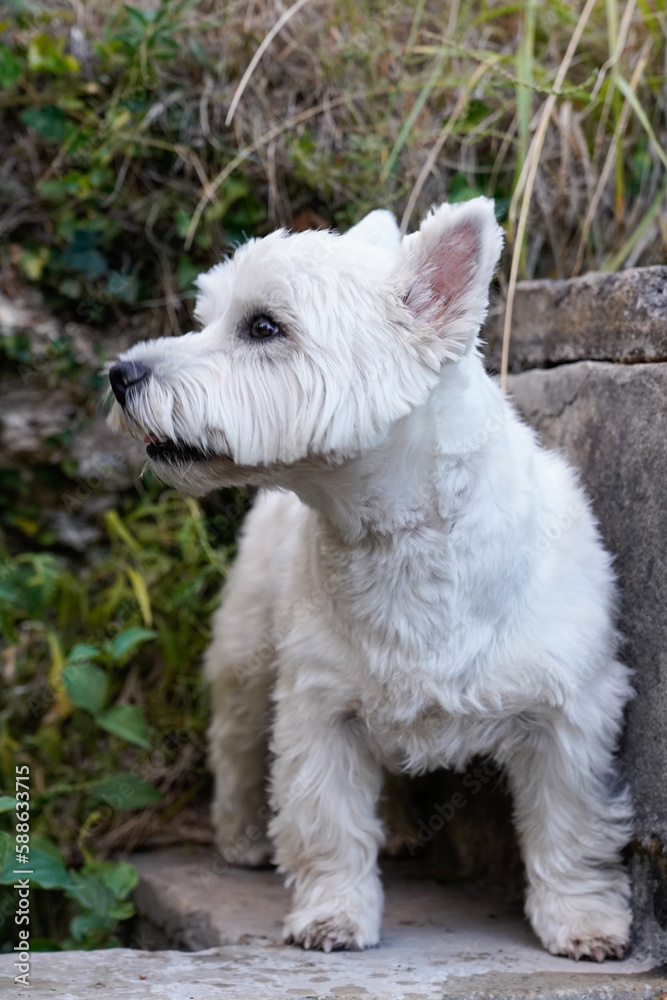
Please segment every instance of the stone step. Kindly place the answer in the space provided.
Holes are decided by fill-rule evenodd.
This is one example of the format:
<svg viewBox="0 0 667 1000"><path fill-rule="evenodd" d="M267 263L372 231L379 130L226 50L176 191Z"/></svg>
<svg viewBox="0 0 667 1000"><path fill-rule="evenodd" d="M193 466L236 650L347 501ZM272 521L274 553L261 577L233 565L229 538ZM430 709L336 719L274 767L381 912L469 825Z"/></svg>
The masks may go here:
<svg viewBox="0 0 667 1000"><path fill-rule="evenodd" d="M537 280L518 282L512 318L509 358L509 371L517 372L538 368L547 368L582 360L604 361L626 364L667 361L667 267L659 265L631 269L614 273L590 273L569 280ZM486 356L489 370L500 371L505 302L494 296L482 335L487 345Z"/></svg>
<svg viewBox="0 0 667 1000"><path fill-rule="evenodd" d="M447 960L437 970L432 962L425 967L419 950L412 950L409 964L399 964L380 949L361 953L312 954L268 944L254 943L191 953L176 951L151 952L122 949L87 952L37 953L31 960L30 987L13 986L12 956L0 955L1 994L16 1000L90 1000L91 996L112 1000L665 1000L667 980L660 972L627 974L606 972L604 966L588 973L567 971L526 973L505 971L457 975L451 972Z"/></svg>
<svg viewBox="0 0 667 1000"><path fill-rule="evenodd" d="M290 898L276 872L235 869L225 866L211 849L195 848L134 855L132 860L141 874L135 899L139 915L131 950L33 955L30 989L16 988L11 996L73 1000L97 994L111 998L182 1000L299 1000L345 998L364 1000L492 1000L535 998L548 1000L667 1000L667 975L653 969L650 957L634 954L622 962L580 963L549 955L541 948L516 905L493 898L476 887L443 885L418 877L414 865L387 861L383 865L386 905L381 947L364 952L310 953L280 943L280 927ZM0 956L0 974L11 977L11 956Z"/></svg>

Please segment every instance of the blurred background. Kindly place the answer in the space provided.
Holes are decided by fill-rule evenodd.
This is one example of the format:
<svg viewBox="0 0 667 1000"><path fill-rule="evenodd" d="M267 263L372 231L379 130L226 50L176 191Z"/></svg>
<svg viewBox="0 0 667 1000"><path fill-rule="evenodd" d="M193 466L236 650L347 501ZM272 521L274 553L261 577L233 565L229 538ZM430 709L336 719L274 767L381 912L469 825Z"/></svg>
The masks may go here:
<svg viewBox="0 0 667 1000"><path fill-rule="evenodd" d="M133 341L192 329L193 278L242 241L275 228L349 227L371 208L390 207L409 229L434 202L491 196L508 239L495 293L500 308L520 278L553 278L667 262L666 0L528 0L524 2L352 2L327 0L139 3L9 1L0 12L0 764L0 942L13 947L14 789L15 766L30 765L33 857L37 884L33 947L95 947L120 941L133 910L129 897L137 875L115 852L185 841L210 842L205 744L207 705L198 667L219 589L249 497L239 490L200 502L181 498L141 473L141 456L106 432L101 402L104 362Z"/></svg>

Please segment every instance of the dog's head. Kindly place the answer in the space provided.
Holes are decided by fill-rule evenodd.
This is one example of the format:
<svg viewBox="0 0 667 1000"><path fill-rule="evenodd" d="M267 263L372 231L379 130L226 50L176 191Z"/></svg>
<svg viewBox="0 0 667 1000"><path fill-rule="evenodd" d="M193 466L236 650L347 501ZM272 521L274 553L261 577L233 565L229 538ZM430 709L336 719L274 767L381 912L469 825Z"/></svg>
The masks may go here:
<svg viewBox="0 0 667 1000"><path fill-rule="evenodd" d="M487 307L489 285L503 242L491 201L481 198L458 205L443 205L424 219L418 232L401 239L394 217L388 211L373 212L343 236L332 232L276 233L249 242L198 280L197 315L202 331L140 343L123 354L109 372L115 400L111 424L145 442L149 460L160 478L191 493L202 493L221 485L276 482L285 468L306 460L340 463L380 444L394 423L425 402L443 365L455 363L472 349Z"/></svg>

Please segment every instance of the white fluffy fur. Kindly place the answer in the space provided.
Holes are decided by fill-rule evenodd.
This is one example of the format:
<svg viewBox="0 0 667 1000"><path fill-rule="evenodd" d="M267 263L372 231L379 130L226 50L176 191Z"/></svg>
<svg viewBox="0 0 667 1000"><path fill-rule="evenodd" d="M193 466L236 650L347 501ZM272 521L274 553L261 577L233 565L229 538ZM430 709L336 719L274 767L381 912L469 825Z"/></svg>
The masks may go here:
<svg viewBox="0 0 667 1000"><path fill-rule="evenodd" d="M402 243L392 216L376 211L347 234L279 232L249 243L198 280L200 333L139 344L122 357L149 365L152 375L111 418L130 433L176 439L207 450L210 457L187 464L156 462L157 474L190 493L201 493L225 484L254 483L265 487L248 519L205 662L212 690L211 759L216 781L214 816L219 846L228 859L260 864L274 854L295 893L285 937L306 947L362 948L379 942L382 896L375 858L384 833L375 812L383 767L415 773L439 767L463 768L473 754L490 754L508 772L528 882L526 913L545 947L554 953L598 959L623 953L629 941L629 883L618 856L632 826L629 796L614 787L613 756L630 687L627 669L616 659L613 570L576 477L560 456L543 450L483 368L476 342L502 240L490 202L479 199L459 206L441 205ZM259 343L241 335L249 315L268 314L287 336ZM263 799L270 700L276 705L272 731L271 820Z"/></svg>

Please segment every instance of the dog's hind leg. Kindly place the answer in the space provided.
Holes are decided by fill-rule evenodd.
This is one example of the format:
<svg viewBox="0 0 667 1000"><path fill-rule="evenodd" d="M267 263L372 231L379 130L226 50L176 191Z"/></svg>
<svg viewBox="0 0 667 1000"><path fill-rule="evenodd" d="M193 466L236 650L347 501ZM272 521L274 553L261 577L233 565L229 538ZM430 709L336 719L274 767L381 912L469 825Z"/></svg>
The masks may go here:
<svg viewBox="0 0 667 1000"><path fill-rule="evenodd" d="M273 651L268 642L248 651L248 656L239 657L231 650L226 625L229 609L224 605L216 620L214 640L207 652L205 662L206 673L211 686L213 713L208 732L209 742L209 763L214 776L215 787L212 814L216 843L225 861L232 864L256 866L270 862L272 850L266 831L269 814L266 789L268 772L267 756L270 721L270 697L273 680Z"/></svg>
<svg viewBox="0 0 667 1000"><path fill-rule="evenodd" d="M286 682L282 674L277 689L277 711L274 732L274 757L272 781L272 803L275 813L270 829L276 845L276 861L294 889L292 909L285 922L285 940L310 949L359 949L378 944L383 898L376 862L378 849L385 836L375 810L382 782L381 767L367 745L363 726L342 707L331 688L315 683L302 687Z"/></svg>
<svg viewBox="0 0 667 1000"><path fill-rule="evenodd" d="M631 918L629 881L619 853L630 838L632 813L629 795L622 789L614 789L613 758L623 706L629 694L626 668L612 661L603 679L597 678L595 687L566 712L554 712L541 722L531 719L531 726L520 736L505 760L514 800L516 821L528 880L526 912L536 934L550 952L576 958L584 957L600 961L606 957L622 957L628 947Z"/></svg>
<svg viewBox="0 0 667 1000"><path fill-rule="evenodd" d="M271 691L275 680L274 653L271 631L271 611L269 594L265 592L266 574L258 579L253 570L252 550L248 561L244 549L250 539L244 538L237 562L231 571L222 602L214 618L213 639L205 655L205 671L212 697L212 716L208 732L209 744L209 764L213 773L215 786L212 813L216 844L227 863L255 866L270 862L272 850L266 831L269 816L267 787L268 773L268 747L271 719Z"/></svg>
<svg viewBox="0 0 667 1000"><path fill-rule="evenodd" d="M230 659L223 637L215 639L206 655L206 672L210 682L213 701L213 713L208 732L209 746L209 764L214 776L214 793L212 813L216 844L226 862L231 864L257 866L271 862L272 848L266 832L269 813L266 788L268 773L268 738L270 723L270 695L273 676L271 651L268 646L254 651L247 660Z"/></svg>

